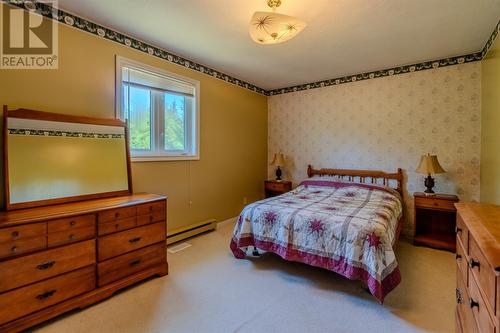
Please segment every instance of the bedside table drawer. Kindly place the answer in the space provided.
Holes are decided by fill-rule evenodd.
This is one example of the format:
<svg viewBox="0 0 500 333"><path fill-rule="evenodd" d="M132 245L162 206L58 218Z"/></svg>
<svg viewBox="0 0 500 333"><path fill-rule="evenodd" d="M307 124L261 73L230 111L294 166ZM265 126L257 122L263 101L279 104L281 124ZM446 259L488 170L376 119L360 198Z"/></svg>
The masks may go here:
<svg viewBox="0 0 500 333"><path fill-rule="evenodd" d="M285 189L285 184L279 183L266 183L265 187L267 190L274 191L284 191Z"/></svg>
<svg viewBox="0 0 500 333"><path fill-rule="evenodd" d="M455 209L454 202L452 201L440 199L430 197L428 198L419 197L415 197L415 205L418 207L424 207L428 208L444 210L455 211Z"/></svg>

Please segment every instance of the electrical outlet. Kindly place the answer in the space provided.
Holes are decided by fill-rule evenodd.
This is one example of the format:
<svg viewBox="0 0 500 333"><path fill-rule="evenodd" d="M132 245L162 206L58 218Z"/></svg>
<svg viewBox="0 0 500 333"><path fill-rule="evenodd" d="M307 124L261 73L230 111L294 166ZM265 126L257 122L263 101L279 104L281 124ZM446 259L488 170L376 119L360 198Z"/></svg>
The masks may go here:
<svg viewBox="0 0 500 333"><path fill-rule="evenodd" d="M193 203L192 200L189 200L189 207L191 208Z"/></svg>

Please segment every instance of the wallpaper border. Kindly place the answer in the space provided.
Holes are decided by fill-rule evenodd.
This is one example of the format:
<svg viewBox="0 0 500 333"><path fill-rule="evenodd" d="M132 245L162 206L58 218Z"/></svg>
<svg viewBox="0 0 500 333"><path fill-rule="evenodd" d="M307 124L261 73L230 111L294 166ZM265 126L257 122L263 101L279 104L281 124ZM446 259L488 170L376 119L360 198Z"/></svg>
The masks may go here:
<svg viewBox="0 0 500 333"><path fill-rule="evenodd" d="M119 32L65 11L59 8L53 8L51 5L37 1L13 0L0 0L3 2L29 11L33 11L45 17L94 35L114 42L172 63L188 68L249 90L267 96L268 92L264 89L209 67L170 52L164 49Z"/></svg>
<svg viewBox="0 0 500 333"><path fill-rule="evenodd" d="M500 31L500 19L485 45L481 52L482 56L482 58L484 58L491 47L497 36L499 31Z"/></svg>
<svg viewBox="0 0 500 333"><path fill-rule="evenodd" d="M471 54L433 60L379 70L345 76L292 86L268 90L262 88L178 55L172 53L164 49L145 42L65 11L58 8L53 8L49 5L35 0L1 0L2 2L22 8L29 11L35 11L45 17L105 39L109 40L172 63L210 76L262 95L269 96L319 88L364 80L372 79L418 71L443 67L482 60L486 55L497 36L500 29L500 19L482 50Z"/></svg>
<svg viewBox="0 0 500 333"><path fill-rule="evenodd" d="M500 29L500 20L499 20L482 50L471 54L440 59L389 68L381 70L373 71L357 74L349 75L341 77L303 84L282 88L274 89L267 91L268 96L270 96L299 91L320 88L333 85L337 85L351 82L401 74L417 71L443 67L482 60L486 55L497 36Z"/></svg>
<svg viewBox="0 0 500 333"><path fill-rule="evenodd" d="M109 139L121 139L125 138L125 134L107 134L88 132L65 131L51 130L32 129L20 128L8 128L8 135L25 136L38 136L55 137L86 138Z"/></svg>
<svg viewBox="0 0 500 333"><path fill-rule="evenodd" d="M304 84L276 89L268 91L269 96L319 88L330 86L371 79L407 73L437 68L466 63L470 62L479 61L482 59L482 52L477 52L475 53L463 56L457 56L449 58L406 65L380 70L351 75Z"/></svg>

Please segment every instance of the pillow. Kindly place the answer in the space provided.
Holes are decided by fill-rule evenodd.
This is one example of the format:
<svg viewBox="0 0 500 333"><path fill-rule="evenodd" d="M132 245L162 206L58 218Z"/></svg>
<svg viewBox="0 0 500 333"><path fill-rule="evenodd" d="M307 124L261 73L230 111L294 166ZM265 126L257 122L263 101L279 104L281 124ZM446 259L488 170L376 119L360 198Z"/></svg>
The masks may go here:
<svg viewBox="0 0 500 333"><path fill-rule="evenodd" d="M344 182L348 182L348 180L340 178L339 176L335 175L312 175L314 176L304 179L307 180L320 180L327 181Z"/></svg>

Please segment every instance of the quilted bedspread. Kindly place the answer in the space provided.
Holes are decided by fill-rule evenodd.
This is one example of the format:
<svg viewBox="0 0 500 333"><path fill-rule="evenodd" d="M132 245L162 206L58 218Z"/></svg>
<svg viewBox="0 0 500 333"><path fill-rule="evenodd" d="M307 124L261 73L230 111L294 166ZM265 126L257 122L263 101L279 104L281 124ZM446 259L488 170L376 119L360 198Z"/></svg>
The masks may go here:
<svg viewBox="0 0 500 333"><path fill-rule="evenodd" d="M241 213L236 224L230 246L235 257L241 259L245 257L247 246L254 246L261 250L275 253L288 260L300 262L330 270L349 278L365 282L371 293L382 303L386 295L400 283L401 278L393 247L399 222L402 218L402 201L398 192L387 187L369 184L361 184L310 179L303 182L294 190L285 194L253 203L245 207Z"/></svg>

